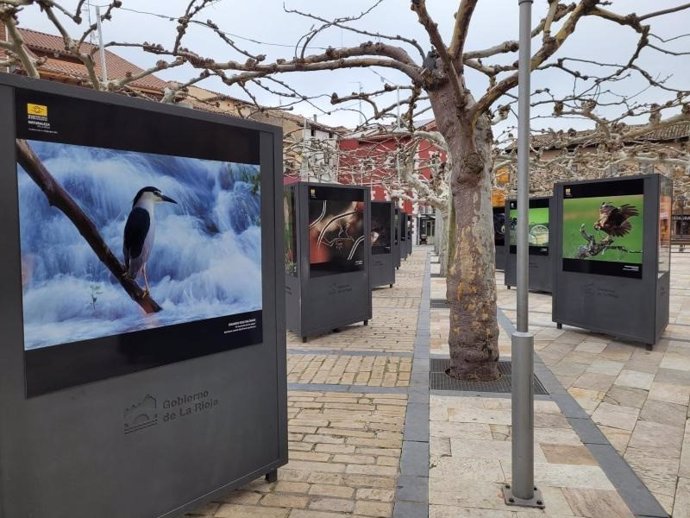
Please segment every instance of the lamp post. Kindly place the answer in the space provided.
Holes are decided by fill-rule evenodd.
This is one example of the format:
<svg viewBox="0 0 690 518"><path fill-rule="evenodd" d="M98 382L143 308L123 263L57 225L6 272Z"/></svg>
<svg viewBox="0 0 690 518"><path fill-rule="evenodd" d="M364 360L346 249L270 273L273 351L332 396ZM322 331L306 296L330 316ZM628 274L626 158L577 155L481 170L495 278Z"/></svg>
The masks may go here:
<svg viewBox="0 0 690 518"><path fill-rule="evenodd" d="M534 338L528 329L529 261L528 251L529 169L530 108L531 34L531 9L533 0L518 0L520 11L519 25L518 140L518 161L517 204L518 212L517 235L517 331L511 336L512 393L511 411L512 419L512 483L504 485L503 492L506 505L545 508L541 493L534 485L534 399L533 380Z"/></svg>

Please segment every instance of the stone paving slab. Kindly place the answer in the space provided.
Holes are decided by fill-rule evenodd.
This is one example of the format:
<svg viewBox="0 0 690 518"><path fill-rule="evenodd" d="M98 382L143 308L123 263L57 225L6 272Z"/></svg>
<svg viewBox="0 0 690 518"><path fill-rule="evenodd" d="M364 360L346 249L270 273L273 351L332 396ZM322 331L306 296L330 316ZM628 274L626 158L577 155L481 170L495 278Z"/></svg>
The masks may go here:
<svg viewBox="0 0 690 518"><path fill-rule="evenodd" d="M321 355L289 354L287 365L288 383L319 383L394 387L409 386L412 358L381 355L372 356L340 355Z"/></svg>
<svg viewBox="0 0 690 518"><path fill-rule="evenodd" d="M492 517L545 516L608 517L613 518L633 516L603 471L575 433L554 401L535 400L535 482L543 494L547 506L544 511L511 508L504 505L500 487L511 480L511 401L507 398L495 398L431 395L430 517L483 516Z"/></svg>

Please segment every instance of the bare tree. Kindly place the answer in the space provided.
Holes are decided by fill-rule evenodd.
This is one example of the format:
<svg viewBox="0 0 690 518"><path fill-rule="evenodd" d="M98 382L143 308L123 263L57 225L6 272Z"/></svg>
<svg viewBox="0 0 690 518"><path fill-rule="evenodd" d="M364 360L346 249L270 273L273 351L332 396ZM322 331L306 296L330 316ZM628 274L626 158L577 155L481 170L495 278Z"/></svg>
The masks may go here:
<svg viewBox="0 0 690 518"><path fill-rule="evenodd" d="M141 44L143 50L161 56L160 68L184 62L197 70L191 82L214 75L228 86L250 93L252 88L273 92L300 101L310 101L281 79L290 73L369 67L397 70L409 78L411 84L400 87L407 110L401 117L409 125L424 107L430 106L439 132L444 138L450 159L450 187L455 218L454 256L447 275L447 295L450 305L450 374L459 378L487 380L497 378L498 345L491 196L493 169L493 143L492 122L510 113L518 80L516 57L518 42L504 41L487 48L469 49L467 37L478 0L459 0L451 33L443 37L424 0L411 0L411 11L429 39L427 44L401 35L386 35L362 29L360 21L379 7L384 0L373 1L370 9L349 17L326 19L310 13L287 10L293 14L309 18L315 25L296 45L294 55L268 62L265 55L248 52L214 20L200 21L199 16L210 0L192 0L179 20L173 45L167 47L152 43ZM619 14L608 8L611 2L602 0L576 0L569 4L548 0L542 20L532 29L533 40L540 41L531 59L531 69L563 73L581 87L560 96L545 90L538 101L542 106L551 105L553 114L565 116L574 109L596 123L602 133L617 119L595 114L604 96L627 77L638 77L660 97L655 106L621 97L617 105L628 117L649 113L653 124L663 123L664 114L687 104L688 92L671 88L664 79L649 73L641 66L640 55L651 52L682 56L652 31L651 23L690 9L690 4L679 2L673 7L640 15L633 13ZM637 36L637 43L630 48L629 58L620 64L599 63L589 57L559 57L562 48L588 17L622 28ZM208 28L212 35L227 45L228 60L222 62L183 47L189 26ZM380 119L394 115L396 104L380 104L395 87L386 85L378 91L330 96L333 104L359 99ZM316 54L309 54L310 43L330 30L351 31L363 38L360 45L343 48L330 47ZM31 0L0 0L0 18L8 23L12 38L12 22L19 6L35 3ZM5 48L29 70L37 65L24 55L18 39ZM468 74L478 74L486 78L486 91L469 91ZM67 13L51 0L36 0L51 18ZM688 119L687 107L672 117ZM609 110L617 103L606 103Z"/></svg>

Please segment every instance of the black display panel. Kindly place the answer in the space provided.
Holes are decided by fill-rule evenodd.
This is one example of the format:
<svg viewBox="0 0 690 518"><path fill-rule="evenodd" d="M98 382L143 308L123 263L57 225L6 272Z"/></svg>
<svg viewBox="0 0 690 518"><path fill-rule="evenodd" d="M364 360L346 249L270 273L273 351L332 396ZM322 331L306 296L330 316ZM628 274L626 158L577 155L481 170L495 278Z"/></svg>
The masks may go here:
<svg viewBox="0 0 690 518"><path fill-rule="evenodd" d="M671 227L673 199L673 185L671 181L663 177L660 178L659 207L659 248L658 252L659 256L658 274L661 275L666 272L670 271L671 255Z"/></svg>
<svg viewBox="0 0 690 518"><path fill-rule="evenodd" d="M505 225L506 221L505 214L505 207L493 207L493 219L494 237L494 241L496 246L504 246L505 242Z"/></svg>
<svg viewBox="0 0 690 518"><path fill-rule="evenodd" d="M644 183L643 179L631 179L606 182L580 183L563 185L563 221L562 236L563 270L568 271L636 278L642 278L643 246L643 205Z"/></svg>
<svg viewBox="0 0 690 518"><path fill-rule="evenodd" d="M401 241L407 241L407 226L408 214L402 211L400 212L399 227L399 236Z"/></svg>
<svg viewBox="0 0 690 518"><path fill-rule="evenodd" d="M309 209L309 247L310 275L314 277L363 270L365 249L364 222L364 191L360 189L352 189L310 186L308 191Z"/></svg>
<svg viewBox="0 0 690 518"><path fill-rule="evenodd" d="M387 254L391 253L391 228L392 224L391 217L392 214L390 202L371 202L371 238L372 254L376 255L383 254Z"/></svg>
<svg viewBox="0 0 690 518"><path fill-rule="evenodd" d="M293 276L297 276L297 245L296 222L295 192L294 188L286 188L284 194L283 202L284 220L284 261L286 274Z"/></svg>
<svg viewBox="0 0 690 518"><path fill-rule="evenodd" d="M528 251L530 255L549 255L549 205L550 199L546 198L529 199L528 220ZM509 231L510 241L510 247L509 252L514 254L517 250L517 231L518 215L517 203L514 199L509 202L509 211L507 219L507 224L511 226Z"/></svg>
<svg viewBox="0 0 690 518"><path fill-rule="evenodd" d="M401 217L400 209L396 208L394 210L394 234L393 238L394 245L398 246L400 239L400 215Z"/></svg>
<svg viewBox="0 0 690 518"><path fill-rule="evenodd" d="M260 342L262 338L261 177L259 166L259 133L200 120L19 89L15 93L18 191L26 392L30 396Z"/></svg>

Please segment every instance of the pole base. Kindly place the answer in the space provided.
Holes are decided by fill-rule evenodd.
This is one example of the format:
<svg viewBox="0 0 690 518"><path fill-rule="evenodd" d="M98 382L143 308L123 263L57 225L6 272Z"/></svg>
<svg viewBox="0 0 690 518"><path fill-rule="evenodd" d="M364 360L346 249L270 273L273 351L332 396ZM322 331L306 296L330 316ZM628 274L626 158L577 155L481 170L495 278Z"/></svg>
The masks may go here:
<svg viewBox="0 0 690 518"><path fill-rule="evenodd" d="M503 484L502 491L506 505L544 509L545 507L544 501L540 490L535 487L532 499L522 499L513 495L512 490L512 486L509 484Z"/></svg>

